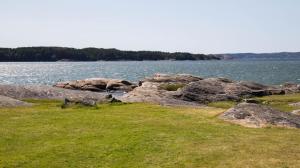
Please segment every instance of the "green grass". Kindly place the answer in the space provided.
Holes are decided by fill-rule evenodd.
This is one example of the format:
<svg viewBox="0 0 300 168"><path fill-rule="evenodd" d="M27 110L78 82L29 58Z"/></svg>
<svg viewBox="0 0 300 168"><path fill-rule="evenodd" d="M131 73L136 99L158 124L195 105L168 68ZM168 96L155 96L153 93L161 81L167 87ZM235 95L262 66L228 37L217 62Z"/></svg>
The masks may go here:
<svg viewBox="0 0 300 168"><path fill-rule="evenodd" d="M176 91L180 88L182 88L186 85L185 84L175 83L171 83L169 84L162 84L158 87L161 89L169 91Z"/></svg>
<svg viewBox="0 0 300 168"><path fill-rule="evenodd" d="M217 102L212 102L208 104L208 106L218 108L228 109L234 107L237 103L238 102L228 101L221 101Z"/></svg>
<svg viewBox="0 0 300 168"><path fill-rule="evenodd" d="M267 105L272 106L272 107L285 112L290 112L297 109L300 109L300 107L291 106L288 104L300 102L300 94L288 94L286 95L275 95L258 98L257 99L261 101L262 101L262 103Z"/></svg>
<svg viewBox="0 0 300 168"><path fill-rule="evenodd" d="M118 167L168 167L172 168L183 167L300 167L300 130L283 128L264 128L260 129L246 128L219 120L216 116L227 109L208 107L199 109L162 107L157 105L143 104L111 104L101 105L96 108L80 107L76 106L64 109L60 108L61 102L55 101L37 101L29 100L39 105L23 108L0 109L0 167L58 167L105 167L109 168Z"/></svg>

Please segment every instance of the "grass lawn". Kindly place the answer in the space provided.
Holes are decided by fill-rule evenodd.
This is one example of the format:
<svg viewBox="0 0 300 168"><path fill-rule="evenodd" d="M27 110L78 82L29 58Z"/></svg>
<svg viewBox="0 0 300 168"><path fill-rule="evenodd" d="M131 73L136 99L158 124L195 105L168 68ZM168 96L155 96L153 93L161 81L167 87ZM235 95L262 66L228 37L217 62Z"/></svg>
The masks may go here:
<svg viewBox="0 0 300 168"><path fill-rule="evenodd" d="M33 107L22 108L0 109L0 167L55 167L59 168L66 167L105 167L109 168L116 167L168 167L172 168L181 167L252 167L300 167L300 130L283 128L265 128L259 129L242 127L219 120L216 116L225 110L231 104L224 103L217 105L219 108L212 107L199 109L162 107L157 105L143 104L121 104L101 105L97 108L79 107L80 106L63 109L60 108L61 102L49 101L34 101L37 105Z"/></svg>
<svg viewBox="0 0 300 168"><path fill-rule="evenodd" d="M275 95L258 98L262 103L267 105L272 106L272 107L282 111L289 112L294 111L292 110L300 109L300 107L291 106L288 104L300 102L300 94L289 94L287 95Z"/></svg>

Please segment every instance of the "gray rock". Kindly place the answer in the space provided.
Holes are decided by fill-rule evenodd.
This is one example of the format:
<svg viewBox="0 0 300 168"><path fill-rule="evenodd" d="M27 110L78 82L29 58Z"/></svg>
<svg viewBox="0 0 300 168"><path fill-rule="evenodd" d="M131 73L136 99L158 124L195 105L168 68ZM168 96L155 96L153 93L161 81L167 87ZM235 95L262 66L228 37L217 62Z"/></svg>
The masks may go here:
<svg viewBox="0 0 300 168"><path fill-rule="evenodd" d="M10 97L2 96L0 94L0 107L13 107L26 106L30 106L33 104L25 102L11 98Z"/></svg>
<svg viewBox="0 0 300 168"><path fill-rule="evenodd" d="M63 103L62 108L64 108L74 104L78 104L86 106L90 106L92 107L97 105L97 102L95 100L91 99L74 100L71 100L66 98L64 101L64 105Z"/></svg>
<svg viewBox="0 0 300 168"><path fill-rule="evenodd" d="M289 127L300 128L300 116L291 113L283 112L273 109L273 108L257 104L247 103L240 103L235 107L230 109L219 116L221 119L234 123L248 127L254 127L256 128L265 127L269 125L279 126L284 127Z"/></svg>
<svg viewBox="0 0 300 168"><path fill-rule="evenodd" d="M282 89L285 90L285 93L300 93L300 84L292 83L286 83L282 85Z"/></svg>
<svg viewBox="0 0 300 168"><path fill-rule="evenodd" d="M281 87L277 86L272 86L264 85L252 82L247 82L243 81L239 82L233 81L229 79L223 78L208 78L204 79L202 78L184 74L182 75L175 75L157 74L152 77L146 78L145 80L141 81L139 86L132 91L128 93L121 98L123 101L136 102L167 103L175 104L176 103L183 104L187 103L198 104L206 104L211 102L220 101L225 101L229 100L234 101L240 101L244 99L259 96L263 96L277 94L284 94L285 92ZM165 89L161 89L161 85L178 85L178 84L183 86L183 88L179 88L177 91Z"/></svg>
<svg viewBox="0 0 300 168"><path fill-rule="evenodd" d="M25 86L17 85L0 85L0 95L1 95L21 100L22 99L53 99L64 100L65 98L70 99L82 100L86 99L90 99L100 103L110 102L113 99L112 96L105 93L92 92L88 91L81 91L64 89L50 86L42 85L29 85Z"/></svg>
<svg viewBox="0 0 300 168"><path fill-rule="evenodd" d="M162 83L148 82L143 82L142 85L136 88L132 91L124 95L120 98L121 101L126 102L142 102L153 103L162 105L185 106L198 106L200 105L194 102L190 102L182 100L175 98L178 93L177 91L168 91L160 89L159 88L160 84Z"/></svg>
<svg viewBox="0 0 300 168"><path fill-rule="evenodd" d="M209 78L198 81L190 83L181 90L181 94L180 98L186 101L193 101L201 103L206 103L218 101L229 101L227 100L236 101L240 101L244 98L249 98L259 96L263 96L275 94L283 94L283 92L280 88L272 86L267 86L250 82L237 82L229 80L222 78Z"/></svg>
<svg viewBox="0 0 300 168"><path fill-rule="evenodd" d="M187 74L178 74L174 75L164 74L155 74L154 76L145 78L142 82L141 80L142 84L144 82L164 83L180 83L189 84L187 83L198 81L203 79L204 78L194 76Z"/></svg>
<svg viewBox="0 0 300 168"><path fill-rule="evenodd" d="M89 79L81 80L62 82L60 82L54 85L56 87L68 89L77 90L84 90L98 92L112 91L116 90L128 92L132 90L136 87L136 85L130 82L123 80L112 79L100 78L91 78Z"/></svg>

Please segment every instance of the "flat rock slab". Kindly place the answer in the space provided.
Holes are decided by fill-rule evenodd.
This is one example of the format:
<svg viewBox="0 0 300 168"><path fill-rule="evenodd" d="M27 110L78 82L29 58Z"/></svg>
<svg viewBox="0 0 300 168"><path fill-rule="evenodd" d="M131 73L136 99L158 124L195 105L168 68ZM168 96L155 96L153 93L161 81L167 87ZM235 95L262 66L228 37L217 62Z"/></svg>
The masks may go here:
<svg viewBox="0 0 300 168"><path fill-rule="evenodd" d="M203 79L203 78L195 76L194 76L187 74L178 74L174 75L166 74L158 74L160 73L153 75L155 76L145 78L142 82L148 82L165 83L171 83L169 82L176 83L182 83L189 84L187 83L198 81Z"/></svg>
<svg viewBox="0 0 300 168"><path fill-rule="evenodd" d="M240 82L234 81L224 78L207 78L202 80L195 82L190 83L182 88L180 99L187 101L192 101L202 103L206 103L220 101L240 101L244 98L249 98L259 96L264 96L276 94L284 94L284 90L278 87L272 86L268 86L252 82Z"/></svg>
<svg viewBox="0 0 300 168"><path fill-rule="evenodd" d="M29 85L25 86L15 85L0 85L0 95L17 99L21 100L22 99L51 99L64 100L65 98L75 100L84 100L89 99L94 100L100 103L101 102L109 102L113 99L112 96L104 93L93 92L87 91L83 91L71 90L53 87L52 86L40 85Z"/></svg>
<svg viewBox="0 0 300 168"><path fill-rule="evenodd" d="M132 90L136 87L138 87L136 85L128 81L124 80L113 79L99 78L91 78L89 79L79 80L63 82L60 82L54 85L56 87L68 89L79 90L84 90L98 92L113 91L118 90L116 91L121 91L128 92Z"/></svg>
<svg viewBox="0 0 300 168"><path fill-rule="evenodd" d="M264 127L271 125L283 127L287 127L300 128L300 116L291 113L279 111L267 106L257 104L245 103L240 103L235 107L230 109L219 116L221 119L244 126L249 127L259 128Z"/></svg>
<svg viewBox="0 0 300 168"><path fill-rule="evenodd" d="M0 94L0 107L18 107L23 106L21 107L26 106L30 106L33 104L25 102L11 98L10 97L2 96Z"/></svg>

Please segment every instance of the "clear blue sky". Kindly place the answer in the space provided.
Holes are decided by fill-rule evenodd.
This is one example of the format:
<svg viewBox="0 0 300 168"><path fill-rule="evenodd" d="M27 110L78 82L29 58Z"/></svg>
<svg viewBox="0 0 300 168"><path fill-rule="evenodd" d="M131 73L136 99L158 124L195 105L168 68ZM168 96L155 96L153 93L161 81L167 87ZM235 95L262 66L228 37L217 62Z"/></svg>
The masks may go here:
<svg viewBox="0 0 300 168"><path fill-rule="evenodd" d="M199 53L257 52L300 51L300 0L104 0L0 0L0 47L41 46L61 46L81 48L88 47L116 48L126 50L142 50L181 51Z"/></svg>

